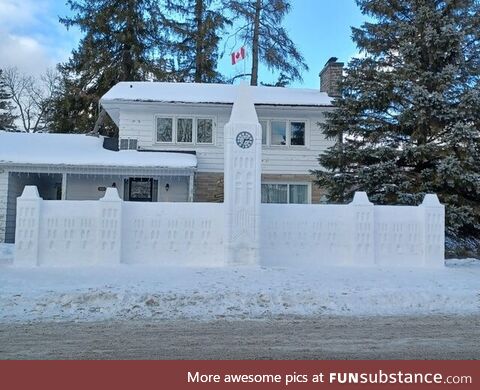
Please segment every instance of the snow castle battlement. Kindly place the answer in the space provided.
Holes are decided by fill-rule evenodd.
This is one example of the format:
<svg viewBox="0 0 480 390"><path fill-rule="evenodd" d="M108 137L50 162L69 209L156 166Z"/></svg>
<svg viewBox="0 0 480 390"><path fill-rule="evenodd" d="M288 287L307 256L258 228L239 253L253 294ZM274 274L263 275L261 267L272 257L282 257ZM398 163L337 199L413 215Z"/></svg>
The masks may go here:
<svg viewBox="0 0 480 390"><path fill-rule="evenodd" d="M190 266L226 266L249 265L278 266L346 265L367 266L412 266L439 267L444 265L444 207L433 194L427 194L421 206L374 206L364 192L357 192L349 205L261 204L261 127L247 86L240 86L237 99L233 106L230 120L225 126L225 203L167 203L125 202L120 199L116 188L109 188L100 201L47 201L40 198L36 187L27 185L17 201L16 242L15 264L28 266L47 265L99 265L151 263L156 264Z"/></svg>

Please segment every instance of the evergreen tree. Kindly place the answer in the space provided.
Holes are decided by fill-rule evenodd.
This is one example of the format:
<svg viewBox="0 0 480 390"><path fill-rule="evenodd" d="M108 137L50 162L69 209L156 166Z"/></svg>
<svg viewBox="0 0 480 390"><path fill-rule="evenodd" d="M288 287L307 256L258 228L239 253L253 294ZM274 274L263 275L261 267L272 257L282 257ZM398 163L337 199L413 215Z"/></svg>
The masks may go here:
<svg viewBox="0 0 480 390"><path fill-rule="evenodd" d="M0 130L13 131L16 129L15 123L14 122L16 118L13 114L13 107L10 101L10 97L6 90L2 69L0 69Z"/></svg>
<svg viewBox="0 0 480 390"><path fill-rule="evenodd" d="M212 0L166 0L166 10L170 14L165 24L172 34L171 50L174 56L178 61L176 72L179 81L209 82L217 82L223 78L217 70L218 48L221 33L230 22L223 14L223 10L219 8L220 2Z"/></svg>
<svg viewBox="0 0 480 390"><path fill-rule="evenodd" d="M74 50L69 61L59 66L61 81L54 102L55 107L51 127L59 132L87 132L92 130L97 115L98 99L119 81L163 80L167 77L168 65L163 59L162 21L163 16L157 0L68 0L68 4L74 13L72 17L59 18L67 28L78 26L85 35L80 42L78 49Z"/></svg>
<svg viewBox="0 0 480 390"><path fill-rule="evenodd" d="M290 80L301 80L301 70L309 70L303 57L296 47L294 43L290 38L282 23L285 16L290 10L290 4L288 0L229 0L229 7L235 16L241 19L243 24L238 30L242 40L251 47L252 53L251 85L258 85L258 77L259 63L262 62L270 69L280 71Z"/></svg>
<svg viewBox="0 0 480 390"><path fill-rule="evenodd" d="M318 158L323 168L315 172L319 185L327 190L329 201L343 202L351 199L354 191L365 190L373 203L418 205L426 193L437 193L442 203L446 204L447 234L455 239L462 237L480 237L480 6L478 0L357 0L361 10L374 20L353 29L353 38L366 57L351 60L342 84L343 96L336 100L337 108L329 114L323 128L325 135L333 139L344 139Z"/></svg>

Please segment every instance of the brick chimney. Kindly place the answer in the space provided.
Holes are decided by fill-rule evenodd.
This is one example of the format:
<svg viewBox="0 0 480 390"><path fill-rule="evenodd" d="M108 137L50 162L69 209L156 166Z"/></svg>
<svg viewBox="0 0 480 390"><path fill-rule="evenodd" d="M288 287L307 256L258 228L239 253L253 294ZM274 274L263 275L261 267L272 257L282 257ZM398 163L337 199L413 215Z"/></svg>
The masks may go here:
<svg viewBox="0 0 480 390"><path fill-rule="evenodd" d="M339 86L338 84L342 77L344 62L338 62L336 57L331 57L327 62L322 70L319 75L320 77L320 91L325 92L331 97L336 97L340 96Z"/></svg>

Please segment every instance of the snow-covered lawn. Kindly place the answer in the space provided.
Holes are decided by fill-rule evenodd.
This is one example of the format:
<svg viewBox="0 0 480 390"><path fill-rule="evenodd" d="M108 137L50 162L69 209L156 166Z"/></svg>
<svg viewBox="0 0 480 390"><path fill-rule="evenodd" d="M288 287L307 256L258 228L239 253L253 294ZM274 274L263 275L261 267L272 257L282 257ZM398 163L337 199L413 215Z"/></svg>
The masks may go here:
<svg viewBox="0 0 480 390"><path fill-rule="evenodd" d="M8 264L13 252L11 247L0 244L0 322L48 320L88 320L150 318L158 319L191 318L206 320L215 318L240 319L295 315L367 315L480 314L480 260L450 260L444 269L380 269L328 267L314 269L262 268L169 268L138 266L130 266L83 268L16 268Z"/></svg>

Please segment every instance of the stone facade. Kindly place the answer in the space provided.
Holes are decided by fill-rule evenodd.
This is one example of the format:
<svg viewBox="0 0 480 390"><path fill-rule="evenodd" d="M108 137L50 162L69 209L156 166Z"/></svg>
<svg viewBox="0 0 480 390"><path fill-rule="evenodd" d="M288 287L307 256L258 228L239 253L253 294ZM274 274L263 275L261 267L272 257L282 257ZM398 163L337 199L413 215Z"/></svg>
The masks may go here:
<svg viewBox="0 0 480 390"><path fill-rule="evenodd" d="M223 202L223 173L209 173L197 172L195 178L195 202ZM262 174L262 182L277 182L286 183L307 182L311 182L311 202L315 204L320 203L321 199L325 192L312 182L312 177L311 175L279 174Z"/></svg>
<svg viewBox="0 0 480 390"><path fill-rule="evenodd" d="M223 173L214 173L198 172L195 174L194 201L197 202L223 202L224 196L224 191L223 186L224 184Z"/></svg>

